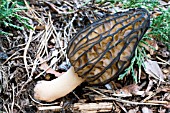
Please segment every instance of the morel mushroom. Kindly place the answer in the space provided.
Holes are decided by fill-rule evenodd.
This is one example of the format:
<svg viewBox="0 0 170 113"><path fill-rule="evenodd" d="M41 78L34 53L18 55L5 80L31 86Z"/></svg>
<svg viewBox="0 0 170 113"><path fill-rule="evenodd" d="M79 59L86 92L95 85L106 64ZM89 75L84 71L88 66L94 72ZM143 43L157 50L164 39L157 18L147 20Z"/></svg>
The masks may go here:
<svg viewBox="0 0 170 113"><path fill-rule="evenodd" d="M80 84L84 81L88 82L90 84L94 85L98 85L105 84L116 78L129 64L138 43L141 39L148 28L150 24L150 18L149 14L146 9L140 8L135 9L131 9L125 12L119 12L101 19L88 26L79 32L75 37L71 39L67 48L67 54L72 66L66 73L59 77L51 81L40 81L36 86L34 90L36 94L33 96L37 99L47 101L49 102L64 96L73 90Z"/></svg>

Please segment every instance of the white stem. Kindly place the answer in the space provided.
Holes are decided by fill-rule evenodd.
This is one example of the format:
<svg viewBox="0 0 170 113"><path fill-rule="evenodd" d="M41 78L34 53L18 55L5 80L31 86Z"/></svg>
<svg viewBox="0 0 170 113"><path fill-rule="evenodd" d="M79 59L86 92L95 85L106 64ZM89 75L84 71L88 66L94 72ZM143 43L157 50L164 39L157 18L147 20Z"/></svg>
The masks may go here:
<svg viewBox="0 0 170 113"><path fill-rule="evenodd" d="M80 77L78 77L78 75L74 72L74 68L72 66L68 71L59 77L51 81L42 81L38 83L37 84L34 89L34 97L39 100L43 100L48 102L53 101L56 99L60 98L66 95L72 91L85 80Z"/></svg>

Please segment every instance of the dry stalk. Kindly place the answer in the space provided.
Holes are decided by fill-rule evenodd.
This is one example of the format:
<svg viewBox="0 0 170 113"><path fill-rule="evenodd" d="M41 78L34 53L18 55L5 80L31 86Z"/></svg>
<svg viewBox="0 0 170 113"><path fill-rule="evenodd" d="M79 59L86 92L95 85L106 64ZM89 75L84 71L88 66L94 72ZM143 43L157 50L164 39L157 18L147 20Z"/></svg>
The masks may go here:
<svg viewBox="0 0 170 113"><path fill-rule="evenodd" d="M27 43L24 49L24 51L23 58L25 67L28 77L29 77L28 64L26 58L28 49L32 40L33 34L34 33L31 29L30 31L29 38Z"/></svg>
<svg viewBox="0 0 170 113"><path fill-rule="evenodd" d="M78 14L74 14L74 16L70 22L64 27L64 38L66 45L71 38L70 36L72 36L71 33L72 28L74 31L73 25L74 24L72 24L75 19L76 19L77 15ZM68 29L69 27L68 34L66 30Z"/></svg>
<svg viewBox="0 0 170 113"><path fill-rule="evenodd" d="M123 103L135 105L152 105L159 106L163 106L164 104L157 103L153 103L145 102L146 103L140 102L136 102L125 100L120 98L108 97L95 97L95 100L103 100L108 101L106 100L111 100Z"/></svg>
<svg viewBox="0 0 170 113"><path fill-rule="evenodd" d="M12 82L12 100L11 109L11 113L13 113L14 110L13 110L15 102L15 97L14 88L14 84Z"/></svg>
<svg viewBox="0 0 170 113"><path fill-rule="evenodd" d="M48 103L42 103L36 100L30 95L29 94L30 99L37 104L43 106L52 106L60 104L58 103L60 102Z"/></svg>
<svg viewBox="0 0 170 113"><path fill-rule="evenodd" d="M170 66L170 63L169 62L164 60L157 56L155 57L161 61L163 61L158 63L160 64L166 64Z"/></svg>

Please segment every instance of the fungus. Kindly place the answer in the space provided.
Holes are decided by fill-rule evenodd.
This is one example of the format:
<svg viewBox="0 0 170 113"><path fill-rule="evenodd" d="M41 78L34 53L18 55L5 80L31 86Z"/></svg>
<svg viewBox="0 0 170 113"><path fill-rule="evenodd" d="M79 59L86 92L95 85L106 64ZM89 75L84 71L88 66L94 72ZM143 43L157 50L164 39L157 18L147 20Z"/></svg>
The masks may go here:
<svg viewBox="0 0 170 113"><path fill-rule="evenodd" d="M65 73L61 76L51 81L42 81L38 82L34 89L34 96L36 99L45 101L49 102L62 97L66 95L73 90L79 85L83 82L88 82L89 85L102 85L107 83L116 78L130 63L130 61L139 42L149 27L150 23L150 18L149 14L146 9L140 8L135 9L131 9L127 11L123 12L119 12L112 15L109 15L91 24L85 28L80 31L74 38L72 38L68 45L67 50L67 55L72 65L72 67Z"/></svg>

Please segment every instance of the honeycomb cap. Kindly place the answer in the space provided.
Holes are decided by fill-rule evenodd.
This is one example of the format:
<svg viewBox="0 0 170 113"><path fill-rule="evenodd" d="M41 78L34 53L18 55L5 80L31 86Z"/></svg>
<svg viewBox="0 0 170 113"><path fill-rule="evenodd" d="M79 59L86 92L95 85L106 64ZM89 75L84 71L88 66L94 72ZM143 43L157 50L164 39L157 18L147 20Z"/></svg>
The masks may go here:
<svg viewBox="0 0 170 113"><path fill-rule="evenodd" d="M113 79L117 77L130 63L130 61L134 54L136 48L139 42L149 27L150 25L150 16L147 10L142 8L139 8L135 9L131 9L127 11L123 12L119 12L112 15L109 15L101 19L100 19L86 27L77 33L77 35L73 38L70 41L67 48L67 54L72 66L73 66L75 71L79 76L80 77L85 78L87 83L92 84L105 84L109 82Z"/></svg>

